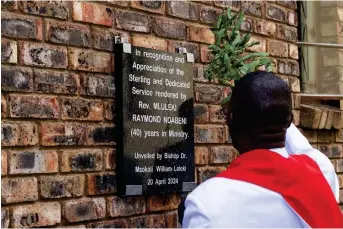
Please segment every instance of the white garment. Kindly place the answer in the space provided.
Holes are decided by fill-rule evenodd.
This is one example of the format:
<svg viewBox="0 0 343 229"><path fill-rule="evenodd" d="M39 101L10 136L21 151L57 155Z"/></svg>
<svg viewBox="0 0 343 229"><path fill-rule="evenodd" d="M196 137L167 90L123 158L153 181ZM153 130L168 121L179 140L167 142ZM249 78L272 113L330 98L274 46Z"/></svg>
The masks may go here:
<svg viewBox="0 0 343 229"><path fill-rule="evenodd" d="M182 227L187 228L265 228L309 228L305 221L290 207L280 194L267 189L247 182L225 178L216 177L208 180L201 184L192 192L187 197L185 203L186 211L185 209ZM320 168L331 187L338 202L339 194L339 187L338 180L331 161L323 154L311 146L308 141L292 123L286 134L286 148L272 149L270 150L287 158L289 154L306 154L318 163Z"/></svg>

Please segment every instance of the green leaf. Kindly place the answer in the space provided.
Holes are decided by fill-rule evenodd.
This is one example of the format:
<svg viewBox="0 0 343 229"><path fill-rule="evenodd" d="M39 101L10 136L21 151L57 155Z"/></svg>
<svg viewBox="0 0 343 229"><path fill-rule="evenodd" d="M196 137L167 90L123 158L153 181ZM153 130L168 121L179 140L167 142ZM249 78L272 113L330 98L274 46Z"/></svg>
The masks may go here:
<svg viewBox="0 0 343 229"><path fill-rule="evenodd" d="M213 45L209 45L208 48L209 49L214 51L215 52L220 52L220 48L216 45L212 44Z"/></svg>
<svg viewBox="0 0 343 229"><path fill-rule="evenodd" d="M218 33L216 39L216 45L220 45L223 37L225 36L226 31L225 27L224 29L221 29Z"/></svg>
<svg viewBox="0 0 343 229"><path fill-rule="evenodd" d="M229 94L227 97L222 100L221 99L220 105L223 106L228 103L231 99L231 95L233 94Z"/></svg>
<svg viewBox="0 0 343 229"><path fill-rule="evenodd" d="M261 58L260 60L259 58L260 65L266 65L272 63L272 59L270 58Z"/></svg>
<svg viewBox="0 0 343 229"><path fill-rule="evenodd" d="M257 57L263 57L268 56L268 53L262 52L258 52L254 53L251 53L244 56L236 60L239 62L245 61L252 58Z"/></svg>
<svg viewBox="0 0 343 229"><path fill-rule="evenodd" d="M240 29L241 25L243 22L244 18L244 14L242 10L238 13L239 16L234 28L236 29L234 30L236 30Z"/></svg>
<svg viewBox="0 0 343 229"><path fill-rule="evenodd" d="M268 72L272 72L273 70L273 66L271 64L266 66L266 71Z"/></svg>
<svg viewBox="0 0 343 229"><path fill-rule="evenodd" d="M227 10L227 17L230 19L232 17L231 10L229 7Z"/></svg>
<svg viewBox="0 0 343 229"><path fill-rule="evenodd" d="M220 28L221 24L223 20L223 14L220 14L217 22L217 28Z"/></svg>
<svg viewBox="0 0 343 229"><path fill-rule="evenodd" d="M251 42L251 43L247 45L247 47L251 47L257 45L261 44L260 43L259 41L253 41L255 42Z"/></svg>

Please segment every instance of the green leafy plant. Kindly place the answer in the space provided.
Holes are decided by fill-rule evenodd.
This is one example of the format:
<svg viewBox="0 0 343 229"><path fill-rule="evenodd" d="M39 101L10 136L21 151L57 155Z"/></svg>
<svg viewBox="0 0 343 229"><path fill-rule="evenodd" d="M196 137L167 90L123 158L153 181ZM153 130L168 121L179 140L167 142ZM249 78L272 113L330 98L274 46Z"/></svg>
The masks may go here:
<svg viewBox="0 0 343 229"><path fill-rule="evenodd" d="M209 64L205 72L205 76L211 81L216 78L220 84L230 87L234 87L234 82L240 79L241 77L250 72L256 71L259 67L264 66L266 71L272 71L272 59L268 57L268 53L264 52L260 52L246 53L248 48L260 44L260 42L250 42L251 35L248 31L245 35L241 35L239 30L244 19L244 14L242 10L235 14L232 13L229 7L227 11L219 15L216 27L212 28L211 29L215 37L215 43L209 46L211 57ZM230 100L230 96L221 101L222 106Z"/></svg>

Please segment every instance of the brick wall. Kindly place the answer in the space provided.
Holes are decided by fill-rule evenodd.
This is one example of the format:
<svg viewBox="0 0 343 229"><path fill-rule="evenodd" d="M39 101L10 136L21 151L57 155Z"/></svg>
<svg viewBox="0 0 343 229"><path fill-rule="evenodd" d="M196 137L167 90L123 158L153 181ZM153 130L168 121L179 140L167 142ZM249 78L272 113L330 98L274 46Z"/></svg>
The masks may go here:
<svg viewBox="0 0 343 229"><path fill-rule="evenodd" d="M181 198L177 195L121 198L116 196L115 175L115 151L113 113L114 106L113 37L117 35L124 37L134 45L174 52L177 47L183 46L195 55L194 73L195 103L195 157L197 182L201 182L221 171L236 157L237 153L230 144L230 138L218 105L224 94L222 86L208 83L204 76L203 68L208 60L207 44L213 43L213 35L208 28L216 20L218 13L229 6L236 10L243 6L247 16L241 30L252 29L254 39L262 43L253 50L268 51L275 60L275 72L288 83L294 95L294 113L296 125L300 122L300 100L296 93L300 91L298 52L294 43L297 39L297 21L295 1L253 2L246 1L238 2L163 2L157 1L119 2L115 1L93 2L38 2L7 2L2 4L2 54L1 83L2 150L1 154L2 198L2 227L60 227L64 226L99 227L178 227L176 210ZM342 153L343 131L338 132L335 137L331 131L313 133L312 141L319 144L329 156L340 157ZM343 159L336 159L337 170L343 172Z"/></svg>

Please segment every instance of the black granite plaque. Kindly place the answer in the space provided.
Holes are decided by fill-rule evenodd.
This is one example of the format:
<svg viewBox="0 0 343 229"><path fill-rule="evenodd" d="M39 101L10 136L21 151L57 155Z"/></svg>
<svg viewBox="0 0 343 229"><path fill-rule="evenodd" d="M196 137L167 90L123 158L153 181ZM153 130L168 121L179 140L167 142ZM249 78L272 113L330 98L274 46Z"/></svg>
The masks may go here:
<svg viewBox="0 0 343 229"><path fill-rule="evenodd" d="M117 186L119 195L163 194L163 193L191 191L195 186L194 155L194 128L193 105L193 75L192 66L193 58L192 54L183 54L171 53L144 48L131 46L130 44L116 44L115 55L116 107L116 124L119 137L117 137Z"/></svg>

